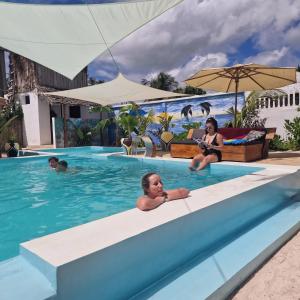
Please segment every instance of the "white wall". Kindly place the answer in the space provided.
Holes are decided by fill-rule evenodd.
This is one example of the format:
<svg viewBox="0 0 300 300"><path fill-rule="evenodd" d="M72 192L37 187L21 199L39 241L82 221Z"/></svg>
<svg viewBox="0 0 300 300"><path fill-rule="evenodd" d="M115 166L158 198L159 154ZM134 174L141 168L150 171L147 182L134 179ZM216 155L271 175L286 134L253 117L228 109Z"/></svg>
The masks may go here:
<svg viewBox="0 0 300 300"><path fill-rule="evenodd" d="M38 103L39 115L40 137L40 145L47 145L51 144L51 135L50 116L50 109L49 104L46 100L45 98L40 96L39 99Z"/></svg>
<svg viewBox="0 0 300 300"><path fill-rule="evenodd" d="M286 138L286 132L284 128L284 123L286 119L291 120L297 116L299 116L300 118L300 112L297 112L297 107L295 106L290 106L292 107L271 108L265 109L261 109L259 114L261 118L267 118L267 120L265 126L268 127L275 127L277 128L276 133L281 136L281 137Z"/></svg>
<svg viewBox="0 0 300 300"><path fill-rule="evenodd" d="M24 122L23 131L24 141L23 141L25 146L32 145L40 145L40 133L39 112L39 108L38 97L36 93L28 93L20 94L19 97L20 103L22 107L24 115L23 122ZM25 97L27 94L30 98L30 104L26 104L25 101Z"/></svg>
<svg viewBox="0 0 300 300"><path fill-rule="evenodd" d="M294 104L294 105L285 106L279 107L281 106L275 107L261 108L259 114L260 118L267 118L267 120L265 126L268 127L275 127L277 128L276 133L282 137L282 138L286 138L287 136L286 131L284 128L284 121L287 120L293 120L296 116L300 117L300 112L297 111L297 108L300 107L300 106Z"/></svg>
<svg viewBox="0 0 300 300"><path fill-rule="evenodd" d="M24 123L23 130L24 142L23 140L25 146L32 145L46 145L51 144L50 118L50 111L48 102L44 98L38 97L37 93L32 92L19 95L20 102L23 110L24 116ZM30 97L30 104L26 104L25 100L26 95Z"/></svg>

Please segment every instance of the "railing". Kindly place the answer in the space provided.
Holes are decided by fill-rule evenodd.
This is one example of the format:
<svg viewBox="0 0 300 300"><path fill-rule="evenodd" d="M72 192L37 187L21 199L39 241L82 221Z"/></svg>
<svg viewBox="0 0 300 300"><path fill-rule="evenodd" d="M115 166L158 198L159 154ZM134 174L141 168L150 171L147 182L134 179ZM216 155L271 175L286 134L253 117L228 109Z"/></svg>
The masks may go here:
<svg viewBox="0 0 300 300"><path fill-rule="evenodd" d="M264 97L260 98L256 101L256 107L260 109L269 109L276 108L293 107L297 106L296 107L300 105L299 92L295 92L295 93L288 94L283 96L280 96L277 98Z"/></svg>

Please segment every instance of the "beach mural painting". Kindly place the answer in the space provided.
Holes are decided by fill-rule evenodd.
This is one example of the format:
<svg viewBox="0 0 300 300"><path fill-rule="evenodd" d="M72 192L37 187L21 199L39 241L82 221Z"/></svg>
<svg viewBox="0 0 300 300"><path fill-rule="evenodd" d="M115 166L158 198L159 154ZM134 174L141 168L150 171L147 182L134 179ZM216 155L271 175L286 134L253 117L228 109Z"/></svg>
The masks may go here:
<svg viewBox="0 0 300 300"><path fill-rule="evenodd" d="M181 99L164 101L152 103L150 102L141 104L140 108L148 113L151 109L154 113L157 116L164 112L172 116L172 120L170 130L176 134L178 134L186 130L181 126L196 122L201 122L202 126L203 127L207 118L212 117L216 118L221 128L224 124L232 119L232 115L228 114L227 111L234 106L235 98L235 94L220 94L222 95L203 96ZM245 100L244 93L238 93L238 104L237 108L239 112L244 104ZM117 116L120 107L114 107Z"/></svg>

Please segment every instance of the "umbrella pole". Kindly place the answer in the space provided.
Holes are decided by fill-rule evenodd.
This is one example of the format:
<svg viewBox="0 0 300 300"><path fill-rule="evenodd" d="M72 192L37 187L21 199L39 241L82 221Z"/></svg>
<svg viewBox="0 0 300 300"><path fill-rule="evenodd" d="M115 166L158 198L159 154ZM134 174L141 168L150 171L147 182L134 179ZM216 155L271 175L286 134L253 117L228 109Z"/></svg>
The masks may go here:
<svg viewBox="0 0 300 300"><path fill-rule="evenodd" d="M236 128L237 124L237 98L238 90L239 80L237 79L235 79L235 101L234 116L234 128Z"/></svg>
<svg viewBox="0 0 300 300"><path fill-rule="evenodd" d="M63 122L64 138L64 148L68 147L68 137L67 122L66 106L65 104L62 104L63 110Z"/></svg>

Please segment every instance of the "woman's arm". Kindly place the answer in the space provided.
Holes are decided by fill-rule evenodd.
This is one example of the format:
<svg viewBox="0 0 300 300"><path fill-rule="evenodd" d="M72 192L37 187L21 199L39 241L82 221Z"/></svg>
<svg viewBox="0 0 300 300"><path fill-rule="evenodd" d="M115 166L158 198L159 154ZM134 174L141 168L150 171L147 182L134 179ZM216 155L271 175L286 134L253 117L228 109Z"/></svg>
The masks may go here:
<svg viewBox="0 0 300 300"><path fill-rule="evenodd" d="M155 198L151 198L145 195L140 197L137 201L136 206L141 210L146 211L151 210L159 206L165 202L179 199L186 198L189 194L189 190L188 190L184 188L178 188L178 189L166 191L164 195Z"/></svg>
<svg viewBox="0 0 300 300"><path fill-rule="evenodd" d="M145 195L140 197L137 201L136 205L139 209L144 211L151 210L159 206L165 202L167 201L167 196L165 193L165 195L154 198L151 198Z"/></svg>
<svg viewBox="0 0 300 300"><path fill-rule="evenodd" d="M179 189L171 190L166 191L167 195L167 197L166 201L170 201L184 198L188 197L190 191L188 189L184 188L177 188Z"/></svg>

